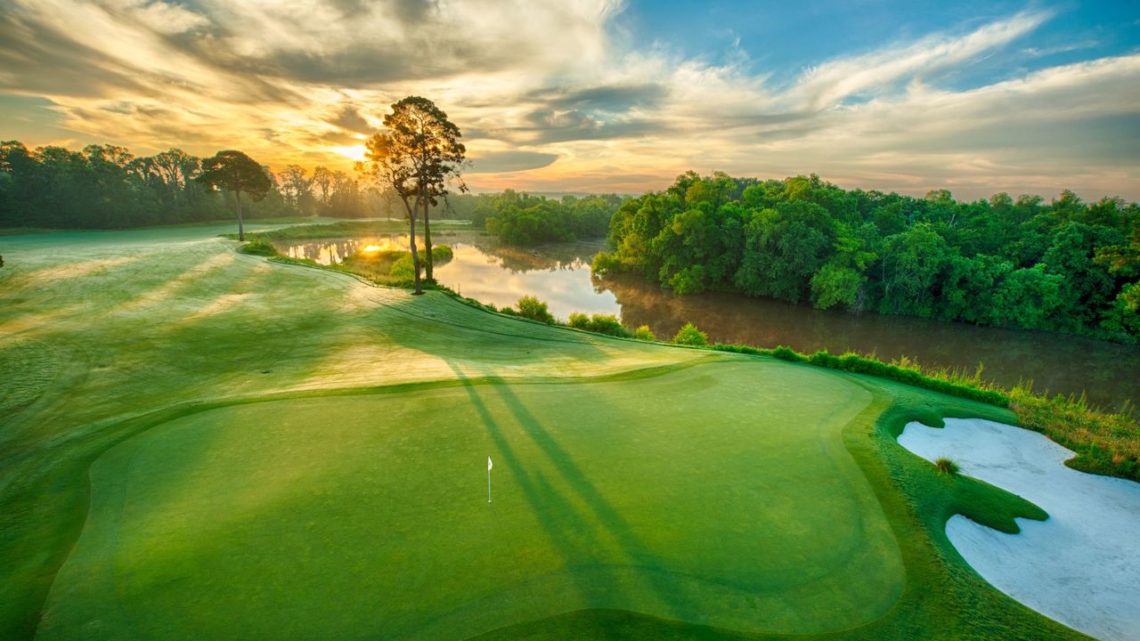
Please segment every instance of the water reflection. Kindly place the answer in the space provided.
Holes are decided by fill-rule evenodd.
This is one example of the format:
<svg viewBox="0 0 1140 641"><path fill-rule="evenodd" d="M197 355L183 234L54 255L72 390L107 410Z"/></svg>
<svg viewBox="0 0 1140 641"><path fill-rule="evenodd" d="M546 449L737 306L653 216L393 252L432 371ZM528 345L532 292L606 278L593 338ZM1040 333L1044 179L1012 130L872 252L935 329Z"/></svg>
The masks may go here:
<svg viewBox="0 0 1140 641"><path fill-rule="evenodd" d="M478 244L458 243L453 245L454 257L450 263L435 270L437 280L465 296L500 306L514 306L521 296L534 295L546 302L553 316L565 320L573 312L618 314L620 310L613 293L596 291L590 277L590 259L601 247L597 244L575 243L544 247L542 251L525 250L484 243Z"/></svg>
<svg viewBox="0 0 1140 641"><path fill-rule="evenodd" d="M321 265L329 265L342 262L354 253L367 247L374 247L378 250L408 250L408 234L388 234L369 237L324 240L307 242L294 242L276 243L279 252L292 258L313 260Z"/></svg>
<svg viewBox="0 0 1140 641"><path fill-rule="evenodd" d="M570 243L523 249L500 246L488 237L461 231L435 240L453 246L454 260L436 268L436 279L464 295L499 306L514 306L520 297L531 294L545 301L554 315L564 320L573 312L618 314L628 328L646 324L661 338L673 336L683 323L692 321L715 341L765 346L786 345L805 353L823 349L836 353L853 351L890 360L905 356L928 366L957 368L971 372L982 363L985 378L1007 387L1031 379L1037 391L1078 395L1084 390L1092 404L1115 410L1126 400L1140 400L1140 348L1038 332L1023 332L911 318L823 311L778 301L748 298L727 293L679 297L635 277L592 279L588 268L593 255L603 247L600 243ZM401 249L407 248L407 235L394 235L299 244L289 248L289 255L325 262L338 261L369 243Z"/></svg>

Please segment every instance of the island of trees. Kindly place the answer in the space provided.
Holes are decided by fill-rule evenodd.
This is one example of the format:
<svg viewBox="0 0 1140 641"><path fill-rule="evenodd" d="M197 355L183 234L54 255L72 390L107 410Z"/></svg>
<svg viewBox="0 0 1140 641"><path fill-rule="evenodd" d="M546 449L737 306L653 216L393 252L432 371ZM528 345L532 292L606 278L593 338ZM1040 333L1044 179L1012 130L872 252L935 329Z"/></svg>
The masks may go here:
<svg viewBox="0 0 1140 641"><path fill-rule="evenodd" d="M1111 197L1089 204L1067 190L1049 204L1037 196L1011 197L1004 192L976 202L956 202L947 190L932 191L924 198L838 188L813 175L777 180L738 179L719 173L706 178L689 171L663 192L646 194L623 204L612 220L609 238L613 250L596 256L594 273L636 272L680 294L727 291L799 302L808 300L814 306L962 321L984 325L1058 331L1128 342L1140 338L1140 206Z"/></svg>

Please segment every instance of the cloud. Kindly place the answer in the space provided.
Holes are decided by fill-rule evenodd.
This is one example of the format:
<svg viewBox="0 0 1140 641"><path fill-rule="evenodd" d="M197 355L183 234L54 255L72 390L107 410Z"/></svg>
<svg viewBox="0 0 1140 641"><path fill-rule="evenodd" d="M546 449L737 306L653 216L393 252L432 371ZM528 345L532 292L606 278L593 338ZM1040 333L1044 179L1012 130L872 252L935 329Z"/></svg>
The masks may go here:
<svg viewBox="0 0 1140 641"><path fill-rule="evenodd" d="M375 128L359 113L358 108L352 105L344 105L333 117L326 120L326 121L343 129L354 132L365 134L369 134L373 132Z"/></svg>
<svg viewBox="0 0 1140 641"><path fill-rule="evenodd" d="M610 113L621 113L636 107L644 107L653 108L659 106L668 93L667 87L659 83L641 83L639 84L619 84L598 86L581 89L545 89L532 92L523 98L546 104L552 109L600 111Z"/></svg>
<svg viewBox="0 0 1140 641"><path fill-rule="evenodd" d="M612 20L624 7L619 0L291 0L276 9L269 0L0 0L0 99L6 125L32 145L65 139L124 144L140 155L176 146L201 156L234 146L275 167L291 163L347 168L347 159L334 150L359 145L391 103L407 95L429 96L459 125L472 152L472 187L565 191L661 189L687 169L769 177L814 172L853 186L917 191L949 185L960 196L1033 187L1052 194L1064 186L1139 196L1140 53L1046 67L1047 52L1024 44L1053 14L1032 9L964 29L962 25L823 61L792 77L750 59L738 45L725 55L687 56L664 43L640 43ZM980 68L1001 70L1000 81L978 82ZM947 79L974 78L974 86L952 87Z"/></svg>
<svg viewBox="0 0 1140 641"><path fill-rule="evenodd" d="M935 35L910 43L886 47L863 55L833 60L814 67L803 73L788 95L799 108L817 110L836 105L846 98L868 92L881 92L897 81L944 70L1005 45L1031 32L1051 17L1052 13L1045 11L1019 13L1009 18L985 25L968 34L958 37Z"/></svg>
<svg viewBox="0 0 1140 641"><path fill-rule="evenodd" d="M467 171L472 174L487 173L502 173L523 171L547 167L554 163L558 158L557 154L528 151L503 151L480 154L471 158L472 167Z"/></svg>

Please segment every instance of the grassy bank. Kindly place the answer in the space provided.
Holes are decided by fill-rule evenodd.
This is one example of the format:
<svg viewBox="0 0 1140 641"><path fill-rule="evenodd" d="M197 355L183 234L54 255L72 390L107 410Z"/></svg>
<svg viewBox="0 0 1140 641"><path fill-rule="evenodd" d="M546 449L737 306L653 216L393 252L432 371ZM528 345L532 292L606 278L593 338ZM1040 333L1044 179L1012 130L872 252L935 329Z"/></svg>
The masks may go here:
<svg viewBox="0 0 1140 641"><path fill-rule="evenodd" d="M1014 516L1037 516L1032 507L995 488L944 475L895 444L891 427L903 419L959 415L1014 420L1010 411L875 377L757 355L714 352L620 339L488 313L433 290L417 298L403 290L375 287L332 270L304 268L237 253L232 242L219 238L102 233L82 243L26 236L7 244L0 279L0 361L29 374L0 382L0 638L308 638L765 639L791 634L804 639L1083 639L1019 605L979 580L946 542L941 526L954 511L1006 528ZM493 456L493 503L486 502L486 455Z"/></svg>

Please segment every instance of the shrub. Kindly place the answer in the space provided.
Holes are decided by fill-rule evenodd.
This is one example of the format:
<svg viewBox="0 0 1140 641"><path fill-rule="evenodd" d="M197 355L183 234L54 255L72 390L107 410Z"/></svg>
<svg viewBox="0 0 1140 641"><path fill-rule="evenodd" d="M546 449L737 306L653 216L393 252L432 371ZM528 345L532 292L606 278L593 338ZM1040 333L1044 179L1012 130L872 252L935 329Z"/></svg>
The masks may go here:
<svg viewBox="0 0 1140 641"><path fill-rule="evenodd" d="M696 346L704 346L708 344L707 334L699 330L695 325L690 322L685 324L677 333L674 337L672 342L676 344Z"/></svg>
<svg viewBox="0 0 1140 641"><path fill-rule="evenodd" d="M618 319L613 314L594 314L591 318L588 327L589 331L610 335L624 337L629 336L629 332L623 327Z"/></svg>
<svg viewBox="0 0 1140 641"><path fill-rule="evenodd" d="M550 313L546 303L541 301L533 296L523 296L517 303L519 316L550 324L554 324L554 318Z"/></svg>
<svg viewBox="0 0 1140 641"><path fill-rule="evenodd" d="M260 239L255 239L244 244L238 249L239 253L261 256L271 257L279 255L277 249L268 241Z"/></svg>
<svg viewBox="0 0 1140 641"><path fill-rule="evenodd" d="M641 325L634 330L633 337L640 340L651 341L655 341L657 340L655 335L647 325Z"/></svg>
<svg viewBox="0 0 1140 641"><path fill-rule="evenodd" d="M449 245L433 245L431 254L432 252L433 263L438 264L447 262L452 260L454 254L452 249Z"/></svg>
<svg viewBox="0 0 1140 641"><path fill-rule="evenodd" d="M803 360L803 357L798 353L792 349L786 346L781 345L771 350L771 355L776 358L787 361L794 362L799 362Z"/></svg>
<svg viewBox="0 0 1140 641"><path fill-rule="evenodd" d="M389 275L396 278L405 279L414 279L415 276L414 265L410 252L409 252L392 263L389 269Z"/></svg>
<svg viewBox="0 0 1140 641"><path fill-rule="evenodd" d="M954 476L958 474L959 470L959 466L952 460L946 457L940 457L935 460L934 465L939 472L948 476Z"/></svg>
<svg viewBox="0 0 1140 641"><path fill-rule="evenodd" d="M586 330L589 328L590 322L589 318L586 314L578 312L572 312L570 315L568 324L572 327L579 329Z"/></svg>

